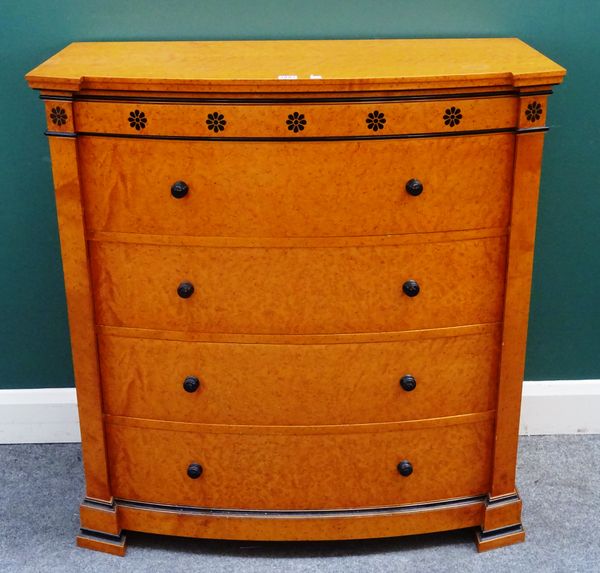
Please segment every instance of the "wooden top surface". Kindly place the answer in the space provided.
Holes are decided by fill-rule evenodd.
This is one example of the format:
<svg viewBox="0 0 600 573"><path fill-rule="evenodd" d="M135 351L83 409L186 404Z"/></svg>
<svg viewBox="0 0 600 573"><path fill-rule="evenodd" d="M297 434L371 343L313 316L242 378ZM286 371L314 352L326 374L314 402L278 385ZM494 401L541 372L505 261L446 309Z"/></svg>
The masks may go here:
<svg viewBox="0 0 600 573"><path fill-rule="evenodd" d="M37 89L76 91L82 90L205 91L327 91L339 88L360 90L395 89L399 90L497 86L534 86L560 83L565 72L563 68L515 37L494 39L352 40L177 42L90 42L71 44L27 74L28 85Z"/></svg>

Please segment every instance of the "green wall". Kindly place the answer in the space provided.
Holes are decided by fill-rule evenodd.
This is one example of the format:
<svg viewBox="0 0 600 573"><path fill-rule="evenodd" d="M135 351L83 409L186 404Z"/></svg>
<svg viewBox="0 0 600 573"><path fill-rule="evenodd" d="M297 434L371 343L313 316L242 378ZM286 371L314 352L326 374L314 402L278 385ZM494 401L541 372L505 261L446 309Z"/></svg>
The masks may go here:
<svg viewBox="0 0 600 573"><path fill-rule="evenodd" d="M0 388L52 387L71 386L73 382L57 228L42 102L27 86L22 75L72 41L202 39L367 38L400 37L520 37L568 69L566 81L552 96L548 121L553 127L546 140L532 298L526 379L600 378L600 140L600 111L595 106L600 84L599 0L461 0L382 1L362 2L347 0L236 0L158 1L24 0L4 2L0 18L0 119L0 232Z"/></svg>

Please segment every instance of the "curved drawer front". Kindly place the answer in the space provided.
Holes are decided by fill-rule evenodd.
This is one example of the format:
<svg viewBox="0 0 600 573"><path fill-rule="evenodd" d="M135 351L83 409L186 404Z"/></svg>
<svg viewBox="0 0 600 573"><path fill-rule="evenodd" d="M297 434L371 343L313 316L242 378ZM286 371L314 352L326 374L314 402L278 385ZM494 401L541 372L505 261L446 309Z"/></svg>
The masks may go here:
<svg viewBox="0 0 600 573"><path fill-rule="evenodd" d="M81 178L87 226L90 230L177 235L274 237L299 236L360 236L503 227L508 224L514 142L514 134L497 134L466 137L401 140L307 142L300 144L261 142L200 142L81 137L77 140L82 157ZM417 197L407 193L406 184L413 178L422 182L423 191ZM173 198L170 187L177 181L186 182L187 192L184 197Z"/></svg>
<svg viewBox="0 0 600 573"><path fill-rule="evenodd" d="M288 334L373 332L408 330L496 322L501 319L506 238L502 236L473 240L386 246L322 248L237 248L134 244L91 241L90 256L95 295L96 319L102 325L202 332ZM409 296L402 291L415 280L421 290L417 296ZM177 293L193 284L193 295L190 291Z"/></svg>
<svg viewBox="0 0 600 573"><path fill-rule="evenodd" d="M383 429L379 426L337 426L338 431L307 427L302 428L296 433L256 433L255 428L224 426L220 434L186 431L193 424L171 424L169 429L134 427L145 421L121 419L126 425L115 425L110 417L106 426L112 490L115 498L167 504L219 508L252 509L327 509L372 507L429 501L484 494L488 489L492 439L493 419L489 416L481 422L405 430ZM401 476L396 466L405 459L414 470L410 476ZM196 479L189 478L187 471L191 464L200 464L203 473Z"/></svg>
<svg viewBox="0 0 600 573"><path fill-rule="evenodd" d="M293 425L371 423L440 417L486 411L494 408L500 339L499 325L475 328L476 334L452 335L431 334L419 339L396 336L396 341L330 344L244 344L158 340L101 335L99 341L104 404L106 414L197 423L261 425Z"/></svg>
<svg viewBox="0 0 600 573"><path fill-rule="evenodd" d="M109 99L93 101L76 100L74 108L76 130L84 134L117 134L133 137L149 137L156 136L219 139L235 138L300 139L315 137L382 137L407 134L439 134L469 131L509 129L517 127L519 98L513 97L432 99L418 99L399 101L380 101L344 103L288 101L280 102L258 100L241 104L233 100L210 104L194 103L135 101L120 102Z"/></svg>

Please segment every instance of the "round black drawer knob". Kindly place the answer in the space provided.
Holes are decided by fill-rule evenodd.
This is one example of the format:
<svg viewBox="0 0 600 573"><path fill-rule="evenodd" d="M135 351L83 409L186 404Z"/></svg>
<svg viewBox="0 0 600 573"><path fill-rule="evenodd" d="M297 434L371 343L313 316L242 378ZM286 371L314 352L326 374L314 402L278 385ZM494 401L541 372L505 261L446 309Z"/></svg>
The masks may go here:
<svg viewBox="0 0 600 573"><path fill-rule="evenodd" d="M412 196L416 196L420 195L423 191L423 186L422 182L417 179L413 178L406 182L405 188L407 193Z"/></svg>
<svg viewBox="0 0 600 573"><path fill-rule="evenodd" d="M402 389L408 392L413 391L416 387L416 379L411 375L404 375L400 380L400 384L402 388Z"/></svg>
<svg viewBox="0 0 600 573"><path fill-rule="evenodd" d="M180 199L186 196L189 190L189 186L183 181L176 181L171 187L171 194L175 199Z"/></svg>
<svg viewBox="0 0 600 573"><path fill-rule="evenodd" d="M420 287L416 281L412 279L406 281L403 285L403 293L410 297L414 297L418 295L420 291Z"/></svg>
<svg viewBox="0 0 600 573"><path fill-rule="evenodd" d="M192 283L188 282L181 282L177 289L177 293L179 297L186 299L192 296L194 292L194 287Z"/></svg>
<svg viewBox="0 0 600 573"><path fill-rule="evenodd" d="M411 463L407 460L403 460L398 464L397 469L398 473L403 476L406 477L410 476L413 472L413 468Z"/></svg>
<svg viewBox="0 0 600 573"><path fill-rule="evenodd" d="M183 383L183 387L186 392L192 393L198 390L200 386L200 382L198 378L194 376L189 376L185 378Z"/></svg>
<svg viewBox="0 0 600 573"><path fill-rule="evenodd" d="M187 473L187 475L192 479L197 479L202 475L203 471L203 469L201 465L196 463L193 463L188 466Z"/></svg>

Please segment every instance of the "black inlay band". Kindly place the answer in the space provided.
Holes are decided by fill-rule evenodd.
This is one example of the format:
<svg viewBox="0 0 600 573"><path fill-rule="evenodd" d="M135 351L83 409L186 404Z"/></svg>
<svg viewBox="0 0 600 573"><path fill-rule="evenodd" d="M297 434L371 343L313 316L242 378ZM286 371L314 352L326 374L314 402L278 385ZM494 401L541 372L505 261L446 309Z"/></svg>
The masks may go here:
<svg viewBox="0 0 600 573"><path fill-rule="evenodd" d="M221 104L241 105L323 103L364 103L441 100L452 99L472 99L502 97L526 97L538 95L551 95L553 90L543 90L524 93L518 90L508 90L499 92L484 92L398 95L392 96L322 97L294 98L215 98L148 96L91 95L81 94L76 94L72 96L40 95L42 100L71 101L95 101L155 103L176 103Z"/></svg>
<svg viewBox="0 0 600 573"><path fill-rule="evenodd" d="M120 499L116 500L117 505L134 509L166 511L208 516L235 517L279 518L315 518L359 516L390 514L439 509L451 507L458 507L475 503L481 503L485 502L485 496L473 496L469 497L418 504L390 507L383 507L340 510L341 509L323 510L271 510L267 511L261 510L221 509L174 505L168 505Z"/></svg>
<svg viewBox="0 0 600 573"><path fill-rule="evenodd" d="M521 523L517 524L492 530L484 531L479 531L479 537L481 541L485 541L501 537L507 536L512 534L519 533L524 531Z"/></svg>
<svg viewBox="0 0 600 573"><path fill-rule="evenodd" d="M80 136L95 137L105 137L135 139L160 140L205 141L236 141L259 142L292 142L296 143L306 141L356 141L433 138L491 134L498 133L514 133L518 134L525 133L543 132L548 131L550 127L535 127L531 128L502 128L466 131L438 132L406 134L335 136L274 137L229 137L195 136L155 135L144 135L120 133L82 132L75 133L67 132L45 131L45 135L60 137L76 137Z"/></svg>
<svg viewBox="0 0 600 573"><path fill-rule="evenodd" d="M47 130L43 133L47 136L57 137L76 138L78 134L73 132L60 132L48 130Z"/></svg>
<svg viewBox="0 0 600 573"><path fill-rule="evenodd" d="M46 101L46 100L55 101L74 101L74 95L69 96L55 95L51 95L39 94L39 98Z"/></svg>
<svg viewBox="0 0 600 573"><path fill-rule="evenodd" d="M116 535L104 532L103 532L81 528L79 533L83 536L93 538L97 538L109 542L118 544L122 544L124 539L123 533Z"/></svg>

